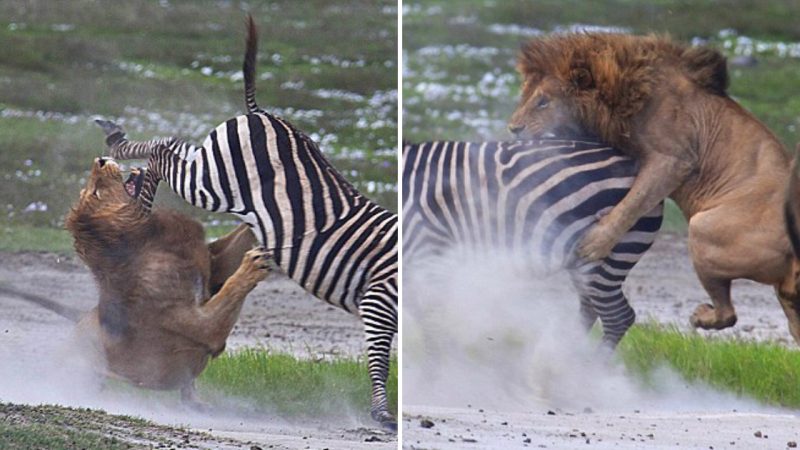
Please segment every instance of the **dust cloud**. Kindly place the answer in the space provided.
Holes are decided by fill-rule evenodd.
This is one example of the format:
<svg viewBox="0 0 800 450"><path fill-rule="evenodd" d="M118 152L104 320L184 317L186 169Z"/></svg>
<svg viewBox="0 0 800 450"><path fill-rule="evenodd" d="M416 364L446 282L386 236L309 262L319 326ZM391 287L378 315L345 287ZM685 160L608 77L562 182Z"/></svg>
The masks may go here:
<svg viewBox="0 0 800 450"><path fill-rule="evenodd" d="M427 262L404 265L403 321L403 400L405 405L423 405L462 408L468 406L519 412L547 409L611 411L639 408L652 411L729 410L737 408L767 410L752 401L717 391L703 384L689 384L666 366L657 370L647 386L626 371L620 361L599 345L599 339L588 337L579 322L578 300L565 273L537 274L507 255L477 256L468 252L455 250Z"/></svg>
<svg viewBox="0 0 800 450"><path fill-rule="evenodd" d="M200 409L190 407L181 403L177 391L157 391L137 388L121 381L107 379L103 374L104 361L91 346L77 335L74 324L64 319L59 327L31 327L27 330L13 330L10 337L0 342L0 402L37 405L46 404L85 408L102 409L109 413L136 416L162 424L206 430L213 430L234 435L241 433L251 439L266 436L277 439L283 436L320 434L320 430L352 429L373 426L367 414L350 405L345 399L332 395L328 400L340 412L334 417L285 417L269 405L205 389L198 393L200 401L207 405Z"/></svg>

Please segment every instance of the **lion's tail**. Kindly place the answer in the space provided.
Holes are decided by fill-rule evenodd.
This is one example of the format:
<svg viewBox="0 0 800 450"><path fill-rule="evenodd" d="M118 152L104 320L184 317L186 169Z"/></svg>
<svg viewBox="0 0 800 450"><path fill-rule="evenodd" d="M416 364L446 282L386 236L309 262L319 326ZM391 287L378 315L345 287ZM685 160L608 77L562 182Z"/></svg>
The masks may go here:
<svg viewBox="0 0 800 450"><path fill-rule="evenodd" d="M787 193L784 206L784 213L787 230L796 259L800 257L800 172L800 165L800 143L796 148L794 157L791 165Z"/></svg>
<svg viewBox="0 0 800 450"><path fill-rule="evenodd" d="M257 104L255 97L255 82L258 40L257 28L251 15L247 15L247 26L246 49L243 65L243 72L245 91L245 99L248 113L264 112Z"/></svg>
<svg viewBox="0 0 800 450"><path fill-rule="evenodd" d="M60 304L49 299L32 294L16 290L7 286L0 285L0 295L15 297L35 304L51 311L71 321L76 323L80 320L84 313L84 312L74 308Z"/></svg>

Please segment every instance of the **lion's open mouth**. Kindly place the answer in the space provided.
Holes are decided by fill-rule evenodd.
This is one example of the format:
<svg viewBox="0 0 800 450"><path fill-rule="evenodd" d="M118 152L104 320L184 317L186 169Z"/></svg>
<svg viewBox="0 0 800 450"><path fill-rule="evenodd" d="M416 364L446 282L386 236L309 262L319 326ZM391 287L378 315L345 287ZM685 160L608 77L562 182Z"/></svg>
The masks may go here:
<svg viewBox="0 0 800 450"><path fill-rule="evenodd" d="M125 188L128 194L133 198L137 198L141 192L142 187L146 172L146 169L133 168L128 178L124 183Z"/></svg>

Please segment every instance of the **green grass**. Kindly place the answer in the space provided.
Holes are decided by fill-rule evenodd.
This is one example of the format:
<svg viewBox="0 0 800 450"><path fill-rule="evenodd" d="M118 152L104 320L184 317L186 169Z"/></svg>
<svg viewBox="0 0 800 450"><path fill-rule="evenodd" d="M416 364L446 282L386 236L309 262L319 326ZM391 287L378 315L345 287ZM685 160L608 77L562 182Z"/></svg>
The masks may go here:
<svg viewBox="0 0 800 450"><path fill-rule="evenodd" d="M68 407L57 405L31 405L4 403L0 402L0 450L59 449L111 449L195 448L200 441L210 448L222 444L211 436L202 432L176 427L159 425L144 419L125 415L110 414L98 409Z"/></svg>
<svg viewBox="0 0 800 450"><path fill-rule="evenodd" d="M645 382L650 381L655 370L665 365L672 367L687 380L704 382L714 387L776 405L795 408L800 407L800 351L772 343L747 341L734 339L708 338L695 334L685 334L673 328L656 325L634 326L626 335L619 346L619 355L630 371L642 377Z"/></svg>
<svg viewBox="0 0 800 450"><path fill-rule="evenodd" d="M72 238L66 230L47 227L34 227L18 225L0 225L0 251L46 251L62 253L67 253L72 251L73 247Z"/></svg>
<svg viewBox="0 0 800 450"><path fill-rule="evenodd" d="M48 424L38 424L14 425L0 422L0 450L58 449L103 449L112 450L138 448L146 448L123 442L113 437L102 436L98 433Z"/></svg>
<svg viewBox="0 0 800 450"><path fill-rule="evenodd" d="M365 360L340 359L319 361L298 359L290 355L272 353L259 349L246 349L230 354L225 354L211 362L198 380L201 397L205 393L212 397L219 395L232 396L264 409L284 415L299 415L320 416L340 414L348 409L356 414L369 414L371 389ZM388 387L391 409L397 411L397 370L396 358L392 358Z"/></svg>

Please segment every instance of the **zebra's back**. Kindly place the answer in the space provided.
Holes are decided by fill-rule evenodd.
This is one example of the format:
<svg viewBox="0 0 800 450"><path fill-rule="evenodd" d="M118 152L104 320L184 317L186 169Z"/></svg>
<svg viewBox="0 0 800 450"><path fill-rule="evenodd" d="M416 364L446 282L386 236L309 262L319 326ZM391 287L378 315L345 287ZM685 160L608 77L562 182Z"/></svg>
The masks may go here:
<svg viewBox="0 0 800 450"><path fill-rule="evenodd" d="M569 260L579 239L604 211L616 205L629 190L637 170L636 162L613 148L592 142L552 140L537 141L491 142L476 143L460 142L432 142L405 146L403 153L403 203L404 251L409 256L456 244L473 248L512 250L528 258L535 256L548 267L564 266ZM638 221L617 247L623 251L644 243L648 248L661 224L661 208Z"/></svg>

